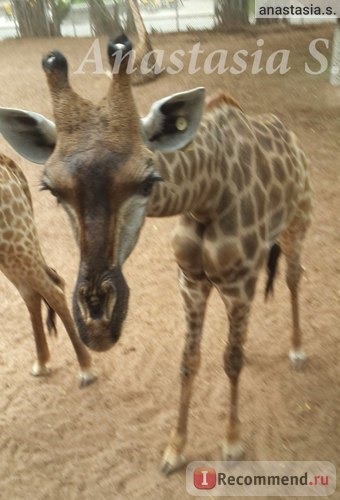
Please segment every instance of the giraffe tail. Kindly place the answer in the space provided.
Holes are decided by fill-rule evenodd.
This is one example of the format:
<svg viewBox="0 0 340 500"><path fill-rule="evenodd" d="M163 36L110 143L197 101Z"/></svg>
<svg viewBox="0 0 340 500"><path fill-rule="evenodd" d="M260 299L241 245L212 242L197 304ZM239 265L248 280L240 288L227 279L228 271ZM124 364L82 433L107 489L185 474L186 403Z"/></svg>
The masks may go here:
<svg viewBox="0 0 340 500"><path fill-rule="evenodd" d="M48 303L44 300L45 303L47 307L47 309L46 324L48 332L51 335L57 336L56 319L56 314L54 310L50 307Z"/></svg>
<svg viewBox="0 0 340 500"><path fill-rule="evenodd" d="M269 295L273 295L274 291L274 283L277 272L277 267L279 258L281 254L281 248L278 243L274 243L270 249L268 258L267 263L267 280L265 290L265 300L267 300Z"/></svg>
<svg viewBox="0 0 340 500"><path fill-rule="evenodd" d="M51 335L57 336L56 319L56 313L55 311L44 298L45 305L46 303L47 311L46 324L48 332ZM64 281L58 274L55 270L47 266L46 265L45 269L49 277L55 285L59 287L60 289L64 290Z"/></svg>

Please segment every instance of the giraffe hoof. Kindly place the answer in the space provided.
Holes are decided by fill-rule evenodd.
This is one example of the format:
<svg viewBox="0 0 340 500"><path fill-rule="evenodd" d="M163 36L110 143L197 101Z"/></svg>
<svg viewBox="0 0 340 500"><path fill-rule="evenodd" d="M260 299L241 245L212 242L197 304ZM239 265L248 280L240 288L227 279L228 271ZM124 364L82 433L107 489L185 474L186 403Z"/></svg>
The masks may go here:
<svg viewBox="0 0 340 500"><path fill-rule="evenodd" d="M291 350L289 353L289 358L293 367L296 371L302 371L306 365L307 357L303 350Z"/></svg>
<svg viewBox="0 0 340 500"><path fill-rule="evenodd" d="M237 461L242 459L244 455L244 450L243 446L241 442L231 443L226 442L228 441L224 441L222 445L222 460L225 461Z"/></svg>
<svg viewBox="0 0 340 500"><path fill-rule="evenodd" d="M179 469L187 463L187 461L183 455L178 453L170 444L166 449L163 456L162 463L162 467L161 469L163 474L167 476Z"/></svg>
<svg viewBox="0 0 340 500"><path fill-rule="evenodd" d="M87 371L82 371L80 374L80 388L84 388L90 385L96 381L97 380L97 376L93 375L91 372Z"/></svg>
<svg viewBox="0 0 340 500"><path fill-rule="evenodd" d="M31 375L36 376L34 377L47 376L51 373L51 369L47 366L49 365L42 365L37 361L36 361L33 366L31 370Z"/></svg>

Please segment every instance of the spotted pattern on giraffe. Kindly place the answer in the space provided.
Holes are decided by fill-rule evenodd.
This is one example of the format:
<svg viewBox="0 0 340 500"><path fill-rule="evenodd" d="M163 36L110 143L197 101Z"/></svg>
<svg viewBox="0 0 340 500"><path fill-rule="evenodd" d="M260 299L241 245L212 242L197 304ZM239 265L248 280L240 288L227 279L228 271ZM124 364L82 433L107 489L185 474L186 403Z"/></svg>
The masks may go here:
<svg viewBox="0 0 340 500"><path fill-rule="evenodd" d="M16 163L4 155L0 153L0 269L3 273L16 287L24 300L29 311L36 345L37 359L34 364L31 373L36 376L49 374L48 363L50 355L44 331L41 313L41 300L44 299L48 305L52 322L47 324L49 329L55 329L53 316L56 312L62 320L75 350L81 369L81 377L80 382L83 387L96 380L90 370L91 360L87 351L78 338L66 301L63 289L65 284L56 272L48 267L42 254L34 219L31 196L26 178Z"/></svg>

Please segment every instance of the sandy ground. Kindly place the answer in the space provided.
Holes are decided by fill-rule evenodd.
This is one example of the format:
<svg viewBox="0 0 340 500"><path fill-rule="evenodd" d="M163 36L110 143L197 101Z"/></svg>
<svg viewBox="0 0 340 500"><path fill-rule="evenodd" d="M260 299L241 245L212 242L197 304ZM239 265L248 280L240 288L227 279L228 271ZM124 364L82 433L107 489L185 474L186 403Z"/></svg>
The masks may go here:
<svg viewBox="0 0 340 500"><path fill-rule="evenodd" d="M125 272L131 289L130 311L121 341L110 353L93 355L95 370L99 377L97 383L84 390L78 388L76 360L65 332L60 325L58 338L50 341L53 371L50 377L35 379L28 374L35 356L28 313L16 290L4 277L0 277L1 348L0 445L0 498L33 500L64 499L187 499L184 470L165 479L159 471L161 457L177 413L179 381L179 366L183 341L184 321L176 280L176 269L170 247L170 238L175 219L149 219L146 224L139 243L127 264ZM312 29L277 33L261 32L229 36L209 33L154 37L154 45L167 51L176 48L187 50L200 40L204 50L227 49L232 53L241 48L254 52L258 37L264 38L264 60L274 50L289 49L291 70L285 75L250 74L250 70L242 75L204 75L201 71L193 75L168 76L135 91L142 112L146 111L152 100L176 91L204 84L209 92L224 87L238 99L249 113L273 111L294 129L301 138L311 159L315 192L314 220L305 245L301 306L308 365L303 373L294 373L288 363L290 324L289 297L281 270L274 299L265 305L263 299L263 279L259 284L251 319L247 353L247 364L242 374L241 411L248 460L327 460L339 465L340 448L339 339L340 208L339 198L340 116L340 91L329 86L327 73L312 77L304 72L305 61L312 63L308 50L310 41L317 38L332 39L332 28L318 27ZM210 299L203 343L203 361L192 403L187 458L219 460L219 448L224 434L229 392L228 383L222 368L222 357L227 329L225 310L216 293ZM0 43L0 105L33 109L51 117L51 107L44 76L40 68L41 54L56 46L67 55L72 71L77 68L92 43L90 39L63 39L59 40L7 41ZM32 191L38 228L47 262L61 273L67 282L67 292L70 300L78 265L78 253L65 215L48 194L38 190L41 168L22 160L1 140L1 150L18 160L28 178ZM87 74L71 76L75 88L85 96L99 100L108 85L107 77Z"/></svg>

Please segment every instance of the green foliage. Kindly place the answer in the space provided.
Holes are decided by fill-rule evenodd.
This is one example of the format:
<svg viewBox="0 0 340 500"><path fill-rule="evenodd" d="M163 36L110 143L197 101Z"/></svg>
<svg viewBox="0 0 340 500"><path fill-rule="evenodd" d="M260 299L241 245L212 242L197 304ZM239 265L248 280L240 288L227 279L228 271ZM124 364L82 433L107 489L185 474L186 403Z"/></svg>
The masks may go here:
<svg viewBox="0 0 340 500"><path fill-rule="evenodd" d="M254 15L255 11L255 0L248 0L248 9L249 15Z"/></svg>
<svg viewBox="0 0 340 500"><path fill-rule="evenodd" d="M249 0L216 0L215 7L215 15L217 20L217 24L221 27L228 29L232 29L236 25L244 25L248 24L249 20Z"/></svg>
<svg viewBox="0 0 340 500"><path fill-rule="evenodd" d="M52 0L50 2L54 20L56 22L60 25L64 19L65 19L68 14L70 10L70 6L71 6L70 0Z"/></svg>
<svg viewBox="0 0 340 500"><path fill-rule="evenodd" d="M85 1L87 0L70 0L71 2L71 4L81 4L85 6L87 2ZM126 0L111 0L111 3L114 4L119 4L124 5L126 2Z"/></svg>

